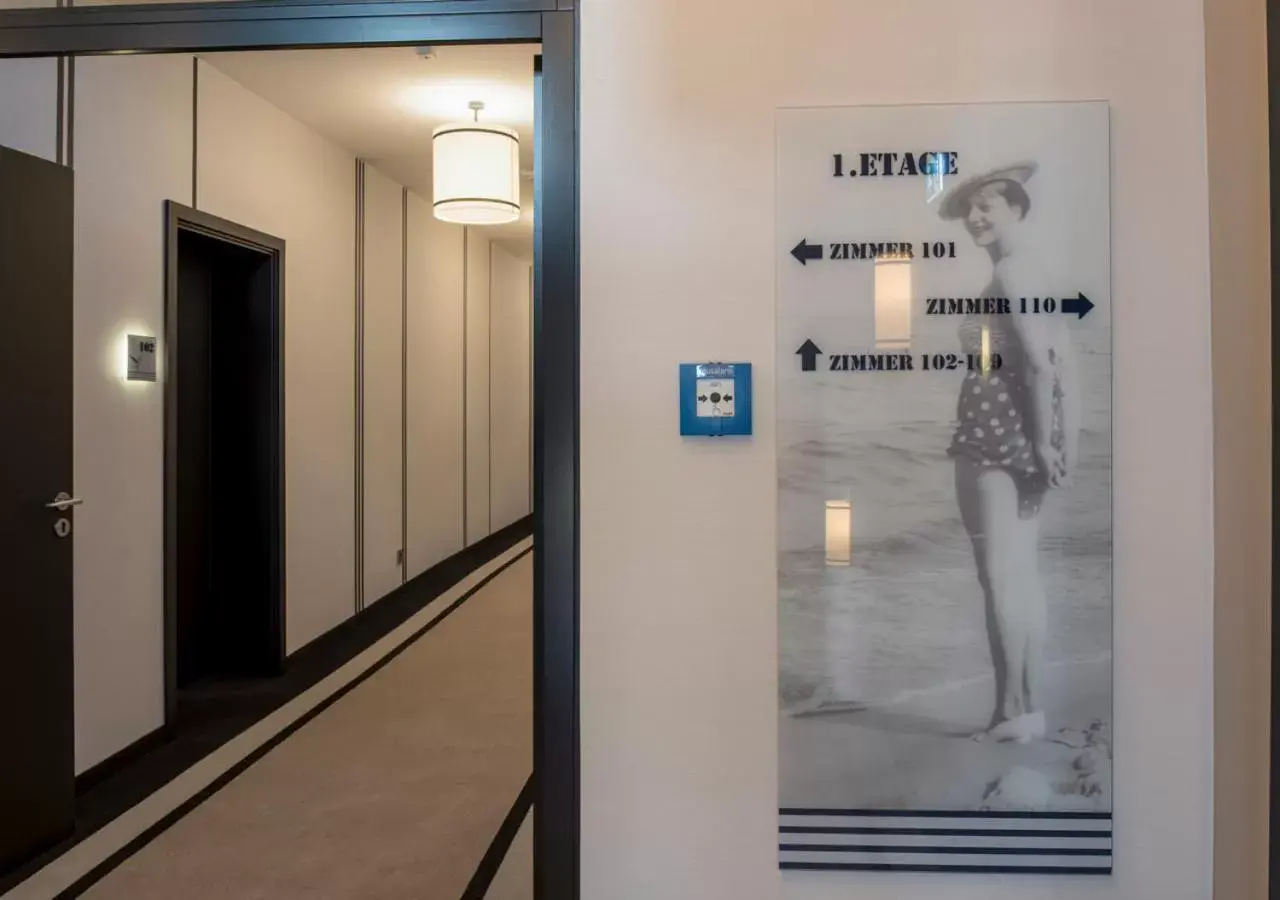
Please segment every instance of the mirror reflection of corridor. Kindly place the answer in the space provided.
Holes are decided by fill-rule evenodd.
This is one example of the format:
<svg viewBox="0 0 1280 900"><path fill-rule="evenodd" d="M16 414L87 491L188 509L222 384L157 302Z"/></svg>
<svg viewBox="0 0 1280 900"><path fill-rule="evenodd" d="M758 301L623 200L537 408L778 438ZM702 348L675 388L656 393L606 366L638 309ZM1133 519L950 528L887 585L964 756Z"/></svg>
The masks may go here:
<svg viewBox="0 0 1280 900"><path fill-rule="evenodd" d="M0 899L105 898L383 897L518 900L532 898L534 146L538 43L522 43L0 59L0 142L73 182L75 215L64 223L75 258L63 299L74 314L74 652L61 662L75 676L65 712L75 725L62 786L76 806L0 870ZM500 138L497 157L478 143L447 161L438 140L448 130ZM151 379L135 379L128 352L143 344L157 349ZM446 179L484 194L440 201Z"/></svg>

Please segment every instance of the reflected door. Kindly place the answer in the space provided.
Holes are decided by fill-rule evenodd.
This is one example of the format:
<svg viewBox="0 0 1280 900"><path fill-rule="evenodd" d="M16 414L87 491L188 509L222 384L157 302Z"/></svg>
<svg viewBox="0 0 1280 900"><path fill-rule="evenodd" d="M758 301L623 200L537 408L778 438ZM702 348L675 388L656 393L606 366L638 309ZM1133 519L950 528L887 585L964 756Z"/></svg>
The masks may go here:
<svg viewBox="0 0 1280 900"><path fill-rule="evenodd" d="M0 867L7 867L62 838L72 827L74 815L74 772L72 562L75 499L72 484L72 338L73 178L71 169L0 146L0 310L3 314L4 347L0 356L0 552L5 580L0 591L0 762Z"/></svg>

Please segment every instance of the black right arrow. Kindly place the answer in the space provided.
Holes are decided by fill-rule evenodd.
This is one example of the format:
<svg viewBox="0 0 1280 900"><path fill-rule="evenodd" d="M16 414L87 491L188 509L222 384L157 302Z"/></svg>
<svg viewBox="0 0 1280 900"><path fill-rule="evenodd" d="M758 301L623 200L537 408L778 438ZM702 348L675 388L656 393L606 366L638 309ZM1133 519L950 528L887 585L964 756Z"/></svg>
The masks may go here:
<svg viewBox="0 0 1280 900"><path fill-rule="evenodd" d="M807 243L807 239L803 239L792 249L791 254L803 265L807 265L807 261L812 260L823 260L823 245L819 244L811 244Z"/></svg>
<svg viewBox="0 0 1280 900"><path fill-rule="evenodd" d="M805 343L795 352L802 357L802 371L816 371L816 362L818 357L822 355L822 351L817 347L811 339L806 339Z"/></svg>
<svg viewBox="0 0 1280 900"><path fill-rule="evenodd" d="M1061 309L1064 314L1076 314L1078 319L1082 319L1094 308L1094 304L1083 294L1079 293L1077 298L1066 298L1061 301Z"/></svg>

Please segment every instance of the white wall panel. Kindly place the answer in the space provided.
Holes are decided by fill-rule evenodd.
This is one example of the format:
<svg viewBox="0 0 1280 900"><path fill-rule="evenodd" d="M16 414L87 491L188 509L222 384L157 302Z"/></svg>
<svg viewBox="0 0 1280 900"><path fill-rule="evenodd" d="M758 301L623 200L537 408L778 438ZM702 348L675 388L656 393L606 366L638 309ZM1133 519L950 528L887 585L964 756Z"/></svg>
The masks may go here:
<svg viewBox="0 0 1280 900"><path fill-rule="evenodd" d="M76 769L95 764L163 723L163 371L160 384L122 381L122 340L127 333L162 336L164 323L163 203L168 199L191 202L191 60L190 56L87 57L77 61L75 118L76 164L74 375L75 396L74 439L75 493L86 501L76 512L75 602Z"/></svg>
<svg viewBox="0 0 1280 900"><path fill-rule="evenodd" d="M57 100L57 60L45 58L41 59L0 59L0 145L51 160L56 160L58 107Z"/></svg>
<svg viewBox="0 0 1280 900"><path fill-rule="evenodd" d="M403 282L403 192L400 185L367 164L364 183L364 281L363 374L364 604L371 604L402 584L402 567L397 555L402 548L403 473L402 394Z"/></svg>
<svg viewBox="0 0 1280 900"><path fill-rule="evenodd" d="M491 384L491 528L497 531L530 513L530 384L531 326L530 265L494 242L491 249L491 357L490 362Z"/></svg>
<svg viewBox="0 0 1280 900"><path fill-rule="evenodd" d="M482 229L468 228L466 243L466 346L467 350L466 421L467 545L471 544L491 534L490 495L490 243Z"/></svg>
<svg viewBox="0 0 1280 900"><path fill-rule="evenodd" d="M51 160L56 160L58 107L56 58L0 59L0 145ZM0 0L0 9L53 7L57 5L53 0Z"/></svg>
<svg viewBox="0 0 1280 900"><path fill-rule="evenodd" d="M1212 896L1213 704L1213 492L1203 4L1198 0L971 0L957 5L924 0L877 4L827 0L738 4L728 17L722 0L586 0L581 5L581 368L582 896L615 900L666 898L932 900L1202 900ZM776 431L774 422L775 268L782 263L774 230L775 111L779 106L1088 99L1112 101L1115 335L1115 876L1106 878L779 873L777 862L777 749ZM675 364L708 356L755 361L756 435L741 446L681 441L675 423Z"/></svg>
<svg viewBox="0 0 1280 900"><path fill-rule="evenodd" d="M407 422L408 426L408 574L411 578L463 548L463 491L464 229L435 220L429 202L409 193L407 274L408 290Z"/></svg>
<svg viewBox="0 0 1280 900"><path fill-rule="evenodd" d="M204 62L199 77L199 208L286 240L286 531L287 649L292 652L352 614L354 603L354 293L355 176L353 155L322 138Z"/></svg>

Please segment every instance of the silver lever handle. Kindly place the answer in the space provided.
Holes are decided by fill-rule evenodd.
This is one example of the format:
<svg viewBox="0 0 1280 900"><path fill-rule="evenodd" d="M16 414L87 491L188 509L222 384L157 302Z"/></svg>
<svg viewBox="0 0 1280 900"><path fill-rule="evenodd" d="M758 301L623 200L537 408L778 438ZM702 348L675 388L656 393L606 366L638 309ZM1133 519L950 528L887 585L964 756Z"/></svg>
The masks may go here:
<svg viewBox="0 0 1280 900"><path fill-rule="evenodd" d="M83 504L83 499L79 498L74 498L65 492L60 492L52 502L45 504L45 508L55 509L62 512L79 505Z"/></svg>

